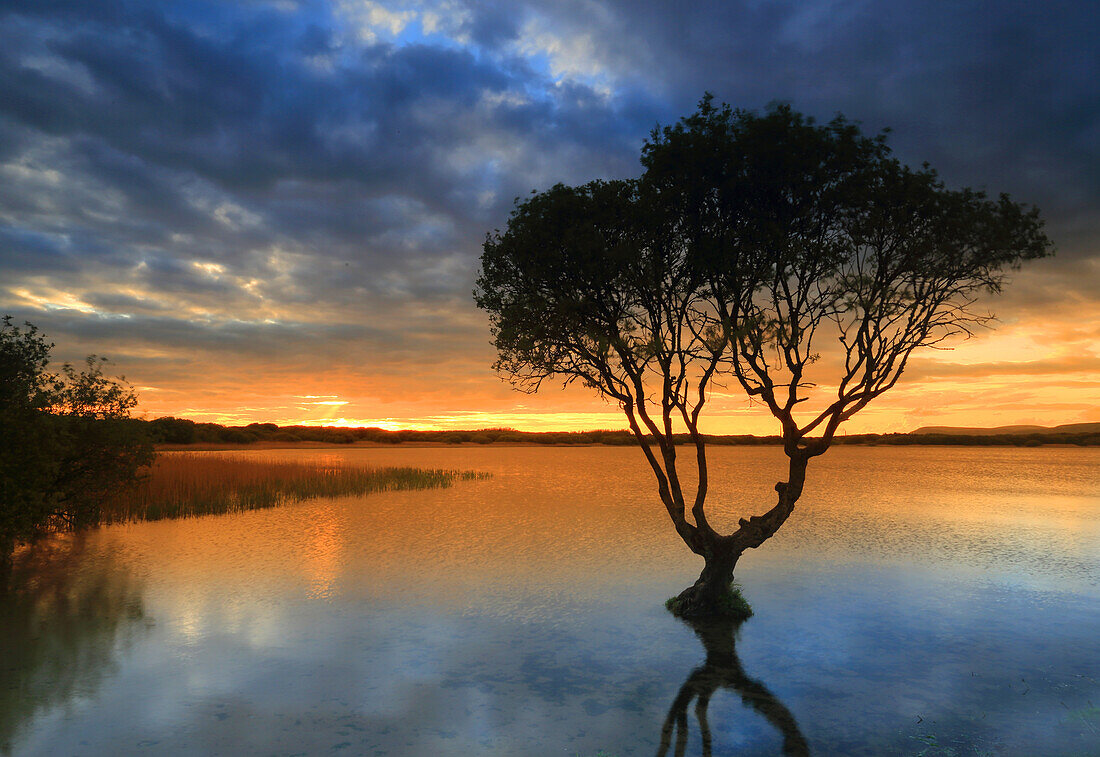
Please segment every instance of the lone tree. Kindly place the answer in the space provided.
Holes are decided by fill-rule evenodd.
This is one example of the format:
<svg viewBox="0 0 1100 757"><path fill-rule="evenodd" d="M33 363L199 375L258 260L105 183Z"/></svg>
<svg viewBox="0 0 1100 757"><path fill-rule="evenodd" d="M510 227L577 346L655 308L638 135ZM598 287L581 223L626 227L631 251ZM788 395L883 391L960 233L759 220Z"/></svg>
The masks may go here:
<svg viewBox="0 0 1100 757"><path fill-rule="evenodd" d="M683 618L748 612L732 588L734 567L745 550L761 546L786 522L803 490L808 461L828 450L840 425L896 384L914 350L935 345L988 323L992 316L974 306L982 291L998 292L1008 270L1053 251L1037 210L969 189L948 190L930 167L911 169L892 157L885 134L869 137L841 116L823 125L782 105L761 114L715 105L708 93L694 114L653 133L642 149L640 179L555 187L517 203L504 230L487 235L474 297L490 316L500 373L519 389L533 393L548 379L579 381L620 406L656 478L660 497L680 538L705 561L699 580L668 603ZM749 397L763 404L779 423L790 475L775 486L778 502L763 514L742 518L733 533L719 533L707 518L708 468L700 419L714 382L737 382ZM675 432L687 431L697 478L693 492L680 481ZM833 375L823 381L810 373L824 369ZM811 393L818 406L806 410Z"/></svg>

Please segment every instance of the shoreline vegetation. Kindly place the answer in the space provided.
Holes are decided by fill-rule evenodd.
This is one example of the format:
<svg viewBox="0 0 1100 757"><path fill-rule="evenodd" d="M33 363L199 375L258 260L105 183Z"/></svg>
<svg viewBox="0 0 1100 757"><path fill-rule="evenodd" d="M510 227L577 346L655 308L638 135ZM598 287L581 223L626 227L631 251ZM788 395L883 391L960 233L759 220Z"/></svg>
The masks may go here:
<svg viewBox="0 0 1100 757"><path fill-rule="evenodd" d="M445 431L397 430L366 427L280 426L270 423L255 423L244 426L227 426L168 417L147 421L132 421L146 425L150 436L161 450L227 449L256 444L263 447L306 444L337 445L365 444L378 445L413 444L448 445L470 444L575 445L632 445L637 442L627 430L602 430L567 432L527 432L504 428ZM857 434L835 437L832 444L849 445L1015 446L1028 447L1049 445L1100 446L1100 423L1079 423L1050 428L1016 427L1003 431L999 429L949 429L937 427L907 433ZM782 445L781 436L727 435L704 435L705 443L716 445ZM688 434L676 435L676 444L690 444Z"/></svg>
<svg viewBox="0 0 1100 757"><path fill-rule="evenodd" d="M491 474L471 471L401 467L365 467L343 464L258 460L242 457L178 453L158 456L147 475L134 486L106 501L102 508L101 524L195 517L272 507L313 498L358 495L391 490L416 490L449 487L457 481L489 478Z"/></svg>

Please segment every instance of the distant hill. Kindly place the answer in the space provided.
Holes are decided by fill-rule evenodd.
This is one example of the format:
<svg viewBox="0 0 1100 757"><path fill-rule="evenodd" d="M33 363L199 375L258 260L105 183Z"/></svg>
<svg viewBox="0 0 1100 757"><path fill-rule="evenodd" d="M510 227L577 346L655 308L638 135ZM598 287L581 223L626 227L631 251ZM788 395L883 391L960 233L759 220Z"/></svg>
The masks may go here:
<svg viewBox="0 0 1100 757"><path fill-rule="evenodd" d="M1053 427L1047 427L1035 425L1012 425L989 428L969 427L931 426L921 427L910 433L915 434L929 434L963 436L983 436L1033 434L1069 434L1100 433L1100 422L1088 422L1086 423L1065 424Z"/></svg>
<svg viewBox="0 0 1100 757"><path fill-rule="evenodd" d="M188 448L194 445L211 445L213 449L253 444L399 444L406 443L449 444L635 445L634 437L629 430L596 430L576 432L527 432L504 428L437 431L421 430L389 430L373 427L280 426L272 423L257 423L230 427L178 418L165 417L152 420L133 419L132 423L143 426L153 441L164 448ZM1021 425L996 428L924 427L911 433L841 435L833 441L839 445L950 445L1027 447L1049 445L1100 446L1100 423L1077 423L1051 428ZM726 435L704 435L708 445L782 445L780 436ZM689 444L692 440L685 434L677 434L676 444Z"/></svg>

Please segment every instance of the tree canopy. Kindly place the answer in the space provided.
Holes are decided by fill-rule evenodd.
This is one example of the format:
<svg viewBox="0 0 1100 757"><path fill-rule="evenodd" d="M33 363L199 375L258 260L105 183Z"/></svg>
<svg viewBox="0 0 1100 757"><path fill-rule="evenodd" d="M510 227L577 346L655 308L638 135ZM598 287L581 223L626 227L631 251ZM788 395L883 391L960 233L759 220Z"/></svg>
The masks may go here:
<svg viewBox="0 0 1100 757"><path fill-rule="evenodd" d="M620 405L657 478L660 495L679 534L704 558L728 547L737 554L763 542L784 522L800 493L807 459L825 452L841 424L897 383L913 351L972 331L992 318L976 305L980 293L1000 290L1008 270L1052 252L1038 210L971 189L949 190L931 167L909 168L893 157L885 134L864 136L858 125L840 116L822 125L782 104L761 114L716 105L708 94L693 115L653 132L641 151L642 175L634 180L596 181L577 187L558 185L517 202L505 229L487 236L474 300L489 313L498 359L495 367L520 390L535 391L549 378L581 382ZM777 485L781 501L765 515L742 520L735 534L719 535L706 518L707 465L699 418L717 381L735 382L777 419L791 464L791 479ZM680 483L672 434L681 425L694 441L699 484L688 497ZM814 388L832 393L809 412L804 404ZM826 379L809 375L820 366L834 370Z"/></svg>
<svg viewBox="0 0 1100 757"><path fill-rule="evenodd" d="M105 360L90 355L81 369L65 363L56 374L48 370L52 346L33 325L15 326L10 317L4 317L0 330L0 470L0 564L8 558L15 543L50 530L68 530L97 523L101 501L112 491L135 480L139 469L152 461L153 449L145 433L128 418L138 399L129 384L104 376Z"/></svg>

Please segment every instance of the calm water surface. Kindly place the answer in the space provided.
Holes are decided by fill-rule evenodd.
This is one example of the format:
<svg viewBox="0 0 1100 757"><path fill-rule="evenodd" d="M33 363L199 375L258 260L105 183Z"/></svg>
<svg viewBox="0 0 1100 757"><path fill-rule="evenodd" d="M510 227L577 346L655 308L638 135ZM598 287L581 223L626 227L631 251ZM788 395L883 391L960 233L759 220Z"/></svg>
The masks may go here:
<svg viewBox="0 0 1100 757"><path fill-rule="evenodd" d="M640 452L632 448L395 448L235 452L274 458L338 458L366 465L410 465L490 471L493 479L459 483L451 489L323 500L245 514L97 529L81 539L58 541L38 564L25 564L14 592L0 599L0 750L19 755L217 754L464 755L652 755L664 753L866 755L1100 755L1100 449L837 448L812 463L805 495L780 534L743 558L737 575L757 615L740 627L691 628L665 613L662 601L693 581L701 565L674 536ZM738 516L767 509L785 467L775 448L713 449L712 519L731 527Z"/></svg>

